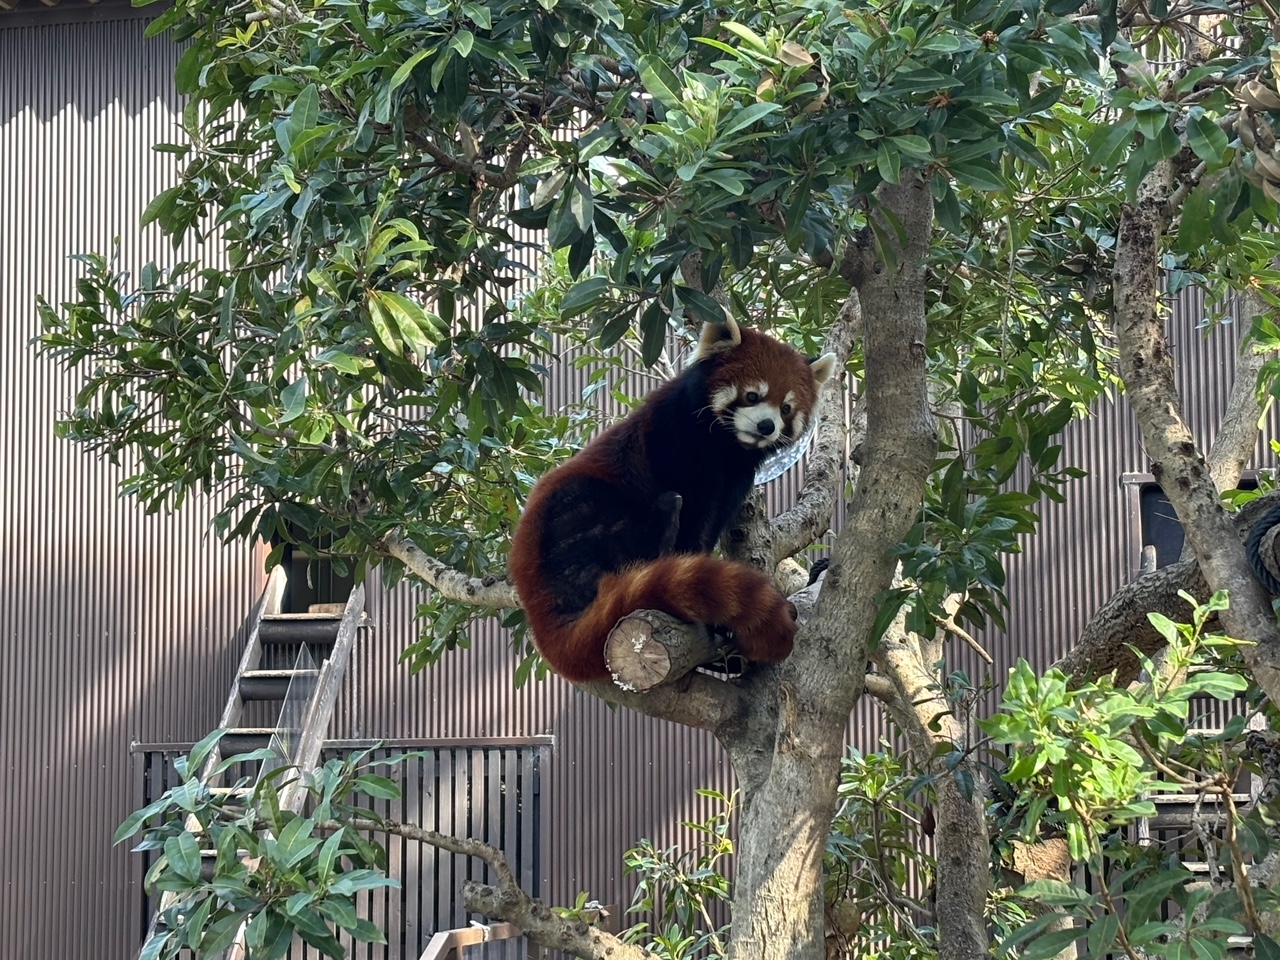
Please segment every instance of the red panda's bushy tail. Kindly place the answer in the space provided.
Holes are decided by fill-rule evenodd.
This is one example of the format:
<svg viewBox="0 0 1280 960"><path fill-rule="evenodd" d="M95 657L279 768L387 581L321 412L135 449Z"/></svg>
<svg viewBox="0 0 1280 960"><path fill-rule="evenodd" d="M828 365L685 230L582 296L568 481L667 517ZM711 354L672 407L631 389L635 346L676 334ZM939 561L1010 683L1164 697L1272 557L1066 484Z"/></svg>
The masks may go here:
<svg viewBox="0 0 1280 960"><path fill-rule="evenodd" d="M575 678L553 661L551 665L570 679L594 679L604 675L603 648L607 636L621 618L638 609L657 609L687 622L726 627L734 632L736 645L749 660L763 663L783 660L790 654L797 629L793 608L764 573L749 566L701 554L667 556L601 578L596 599L569 627L568 650L557 651L575 662L573 670L584 675ZM585 676L588 666L595 676Z"/></svg>

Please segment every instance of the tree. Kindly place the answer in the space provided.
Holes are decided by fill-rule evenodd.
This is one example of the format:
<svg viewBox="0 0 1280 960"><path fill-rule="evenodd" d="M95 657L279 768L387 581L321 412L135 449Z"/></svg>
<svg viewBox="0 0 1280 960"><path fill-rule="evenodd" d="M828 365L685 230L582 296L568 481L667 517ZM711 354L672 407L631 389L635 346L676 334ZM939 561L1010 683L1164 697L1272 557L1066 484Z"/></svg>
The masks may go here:
<svg viewBox="0 0 1280 960"><path fill-rule="evenodd" d="M176 79L188 99L182 154L185 174L144 213L175 239L207 241L205 260L143 270L137 288L102 256L89 256L75 303L43 307L43 349L87 374L64 434L108 454L137 457L128 491L158 510L196 491L229 494L216 523L223 536L314 542L429 585L431 631L410 653L422 665L458 645L476 611L506 610L530 669L536 665L501 558L523 493L546 459L566 455L592 422L540 407L542 365L555 346L631 351L648 365L661 360L669 337L729 309L805 344L834 350L861 387L848 420L830 391L800 501L775 519L750 502L721 549L791 579L790 559L827 530L836 497L849 496L826 576L798 600L806 619L792 658L732 680L701 672L639 694L600 684L591 692L636 710L714 731L728 751L743 792L730 955L813 958L823 951L822 855L835 809L844 727L865 684L904 732L935 793L939 951L949 960L987 955L986 896L991 868L984 781L971 730L944 685L945 641L1003 621L1003 554L1036 528L1035 505L1070 477L1053 437L1112 382L1123 382L1194 557L1128 589L1099 614L1069 665L1081 679L1137 669L1126 639L1148 654L1168 639L1141 618L1151 608L1174 612L1178 587L1231 595L1216 617L1243 647L1250 674L1273 703L1280 694L1280 638L1219 491L1235 486L1260 410L1254 382L1241 381L1233 430L1206 461L1181 419L1160 318L1162 293L1201 283L1222 312L1242 290L1260 357L1280 345L1271 320L1280 164L1270 117L1280 104L1269 39L1278 19L1269 3L928 0L753 5L721 0L673 5L605 0L353 2L179 0L150 27L187 44ZM474 904L551 940L564 929L523 902L475 894ZM532 263L535 288L518 293Z"/></svg>

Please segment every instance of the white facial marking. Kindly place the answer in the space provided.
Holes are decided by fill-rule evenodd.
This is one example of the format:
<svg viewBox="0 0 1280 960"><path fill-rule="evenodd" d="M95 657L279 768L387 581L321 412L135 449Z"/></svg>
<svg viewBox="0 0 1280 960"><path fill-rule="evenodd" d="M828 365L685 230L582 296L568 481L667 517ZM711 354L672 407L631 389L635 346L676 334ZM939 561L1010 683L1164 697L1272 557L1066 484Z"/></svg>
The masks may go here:
<svg viewBox="0 0 1280 960"><path fill-rule="evenodd" d="M794 420L791 431L792 437L798 437L802 435L807 421L806 414L802 411L795 413Z"/></svg>
<svg viewBox="0 0 1280 960"><path fill-rule="evenodd" d="M769 387L768 382L759 382L759 383L746 387L746 393L755 393L758 397L763 398L767 396Z"/></svg>
<svg viewBox="0 0 1280 960"><path fill-rule="evenodd" d="M727 385L719 388L712 394L711 401L711 408L717 413L723 413L734 400L736 400L738 392L736 387L732 385Z"/></svg>
<svg viewBox="0 0 1280 960"><path fill-rule="evenodd" d="M794 405L795 400L795 396L794 391L788 391L783 401L784 405L790 404Z"/></svg>
<svg viewBox="0 0 1280 960"><path fill-rule="evenodd" d="M784 420L778 407L763 402L740 408L733 412L732 419L736 437L746 448L763 449L773 446L784 439Z"/></svg>

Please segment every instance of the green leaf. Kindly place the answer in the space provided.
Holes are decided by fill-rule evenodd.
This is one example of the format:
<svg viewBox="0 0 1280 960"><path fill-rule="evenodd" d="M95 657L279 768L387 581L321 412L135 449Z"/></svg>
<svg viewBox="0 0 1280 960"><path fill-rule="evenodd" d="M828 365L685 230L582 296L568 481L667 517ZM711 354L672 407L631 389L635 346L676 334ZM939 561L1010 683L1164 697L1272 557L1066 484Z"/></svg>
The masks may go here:
<svg viewBox="0 0 1280 960"><path fill-rule="evenodd" d="M1070 906L1091 905L1096 902L1096 897L1079 885L1055 880L1043 879L1024 884L1018 891L1019 896L1053 906Z"/></svg>
<svg viewBox="0 0 1280 960"><path fill-rule="evenodd" d="M915 159L930 160L933 155L929 141L919 135L896 135L888 138L889 142L901 152Z"/></svg>
<svg viewBox="0 0 1280 960"><path fill-rule="evenodd" d="M173 871L184 880L195 882L200 879L201 861L199 847L194 836L188 832L183 832L166 840L164 844L164 852Z"/></svg>
<svg viewBox="0 0 1280 960"><path fill-rule="evenodd" d="M284 916L275 909L267 909L253 918L246 930L246 943L255 948L250 951L255 960L260 957L264 960L277 960L287 954L293 938L294 929Z"/></svg>
<svg viewBox="0 0 1280 960"><path fill-rule="evenodd" d="M285 868L294 866L320 846L321 840L311 836L315 826L314 822L304 817L294 817L281 831L276 843L275 856Z"/></svg>
<svg viewBox="0 0 1280 960"><path fill-rule="evenodd" d="M398 882L376 871L368 869L359 869L342 874L329 888L330 894L351 895L363 890L370 890L385 887L399 887Z"/></svg>
<svg viewBox="0 0 1280 960"><path fill-rule="evenodd" d="M409 77L414 69L424 60L437 51L435 46L417 51L406 60L394 72L388 85L389 90L393 92L401 86Z"/></svg>
<svg viewBox="0 0 1280 960"><path fill-rule="evenodd" d="M598 276L581 280L568 290L561 301L560 308L561 316L566 319L576 316L586 311L604 299L611 285L608 277Z"/></svg>
<svg viewBox="0 0 1280 960"><path fill-rule="evenodd" d="M350 931L354 930L359 922L354 908L350 902L344 899L333 898L321 902L316 906L321 914L344 929Z"/></svg>
<svg viewBox="0 0 1280 960"><path fill-rule="evenodd" d="M250 913L235 910L217 919L207 927L200 942L199 947L202 956L213 957L219 956L235 939L241 927L249 917Z"/></svg>
<svg viewBox="0 0 1280 960"><path fill-rule="evenodd" d="M289 120L290 138L293 142L301 134L315 127L318 121L320 105L318 87L312 82L306 86L299 94L292 106Z"/></svg>
<svg viewBox="0 0 1280 960"><path fill-rule="evenodd" d="M641 315L640 324L642 338L641 357L643 363L650 366L656 362L665 344L668 331L668 314L660 300L655 298Z"/></svg>
<svg viewBox="0 0 1280 960"><path fill-rule="evenodd" d="M1280 960L1280 945L1277 941L1267 934L1255 932L1253 943L1256 960Z"/></svg>
<svg viewBox="0 0 1280 960"><path fill-rule="evenodd" d="M575 180L570 196L569 211L576 226L584 233L591 227L594 211L591 189L588 181L585 177Z"/></svg>
<svg viewBox="0 0 1280 960"><path fill-rule="evenodd" d="M1090 955L1097 957L1107 954L1114 943L1119 930L1119 919L1114 913L1105 913L1095 922L1088 927L1087 941Z"/></svg>
<svg viewBox="0 0 1280 960"><path fill-rule="evenodd" d="M395 332L389 315L380 300L375 297L371 291L370 297L367 302L370 324L379 342L391 355L398 357L403 356L403 347Z"/></svg>
<svg viewBox="0 0 1280 960"><path fill-rule="evenodd" d="M339 831L332 834L324 843L318 856L316 873L321 884L327 883L333 875L333 871L340 851L344 831Z"/></svg>
<svg viewBox="0 0 1280 960"><path fill-rule="evenodd" d="M353 355L338 347L334 347L325 350L315 356L312 362L318 366L331 366L344 374L355 375L360 374L362 367L360 361Z"/></svg>
<svg viewBox="0 0 1280 960"><path fill-rule="evenodd" d="M365 774L356 778L354 784L357 788L372 797L392 800L401 798L401 791L398 785L392 780L384 776Z"/></svg>
<svg viewBox="0 0 1280 960"><path fill-rule="evenodd" d="M675 289L680 302L698 319L705 323L724 323L725 309L718 301L699 290L689 286L677 285Z"/></svg>
<svg viewBox="0 0 1280 960"><path fill-rule="evenodd" d="M157 220L167 217L176 200L181 194L184 188L180 186L175 186L162 191L148 203L142 215L140 225L144 227Z"/></svg>
<svg viewBox="0 0 1280 960"><path fill-rule="evenodd" d="M1201 108L1192 108L1187 119L1187 133L1188 143L1197 156L1212 167L1220 165L1229 146L1229 142L1227 136L1214 120L1207 116Z"/></svg>
<svg viewBox="0 0 1280 960"><path fill-rule="evenodd" d="M675 109L681 107L683 85L662 57L651 54L643 54L637 60L637 68L641 81L647 92L669 109Z"/></svg>
<svg viewBox="0 0 1280 960"><path fill-rule="evenodd" d="M473 33L467 29L462 29L451 39L451 46L463 60L468 57L473 49L475 38Z"/></svg>
<svg viewBox="0 0 1280 960"><path fill-rule="evenodd" d="M282 411L279 419L280 423L289 423L301 416L306 411L306 404L309 388L309 382L307 376L302 376L284 388L281 393L281 401Z"/></svg>
<svg viewBox="0 0 1280 960"><path fill-rule="evenodd" d="M756 102L734 113L728 118L729 122L719 132L720 137L724 139L757 122L765 116L782 109L780 104L765 102Z"/></svg>
<svg viewBox="0 0 1280 960"><path fill-rule="evenodd" d="M369 292L371 306L376 303L389 323L393 325L405 342L409 343L419 354L425 354L449 332L440 319L429 313L418 303L402 294L383 290L373 290Z"/></svg>
<svg viewBox="0 0 1280 960"><path fill-rule="evenodd" d="M1023 949L1021 956L1023 960L1048 960L1081 938L1082 930L1062 930L1044 934L1034 940Z"/></svg>
<svg viewBox="0 0 1280 960"><path fill-rule="evenodd" d="M953 163L948 168L954 177L960 182L976 189L1001 192L1008 188L999 171L993 164L975 159L971 159L963 162Z"/></svg>
<svg viewBox="0 0 1280 960"><path fill-rule="evenodd" d="M488 6L479 2L463 2L462 7L463 14L474 22L476 26L484 30L490 30L492 26L491 12Z"/></svg>
<svg viewBox="0 0 1280 960"><path fill-rule="evenodd" d="M206 759L211 754L226 732L224 728L217 728L209 733L194 745L189 755L189 768L192 776L199 776Z"/></svg>
<svg viewBox="0 0 1280 960"><path fill-rule="evenodd" d="M734 34L750 49L757 54L768 54L768 46L764 40L747 26L731 21L723 21L718 26Z"/></svg>
<svg viewBox="0 0 1280 960"><path fill-rule="evenodd" d="M745 192L748 181L745 174L738 171L724 168L702 169L700 176L703 179L712 181L733 196L742 196Z"/></svg>

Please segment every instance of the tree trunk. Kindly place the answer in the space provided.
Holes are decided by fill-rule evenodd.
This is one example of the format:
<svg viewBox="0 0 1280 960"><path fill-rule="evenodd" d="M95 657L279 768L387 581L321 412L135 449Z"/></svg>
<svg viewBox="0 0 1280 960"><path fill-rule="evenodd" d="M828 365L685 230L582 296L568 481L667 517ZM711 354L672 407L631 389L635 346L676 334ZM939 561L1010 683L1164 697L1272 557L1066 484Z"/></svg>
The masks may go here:
<svg viewBox="0 0 1280 960"><path fill-rule="evenodd" d="M1257 683L1273 702L1280 702L1280 638L1267 594L1251 572L1233 524L1222 503L1205 460L1185 420L1173 376L1173 363L1159 310L1158 267L1161 234L1168 223L1173 174L1170 161L1162 161L1138 185L1136 201L1122 211L1114 270L1115 318L1120 373L1156 477L1174 508L1210 589L1229 591L1231 606L1220 615L1230 634L1255 643L1242 651Z"/></svg>
<svg viewBox="0 0 1280 960"><path fill-rule="evenodd" d="M736 727L719 731L742 785L744 801L734 902L731 955L736 960L824 960L822 861L836 803L836 791L848 717L862 691L868 641L879 607L877 597L891 585L896 564L889 551L906 537L917 518L937 446L936 426L929 406L925 370L926 316L924 261L933 222L931 193L925 180L882 186L877 193L878 209L890 211L903 232L884 224L879 236L900 239L892 251L877 251L869 229L847 250L841 270L862 305L868 371L876 372L866 383L867 430L857 487L811 619L803 626L791 658L748 679L747 714Z"/></svg>
<svg viewBox="0 0 1280 960"><path fill-rule="evenodd" d="M939 660L933 644L906 632L900 614L876 650L875 661L895 685L898 706L891 714L906 737L919 767L935 774L936 826L934 835L936 858L936 911L940 960L983 960L990 953L984 907L990 886L991 853L985 809L986 783L972 753L949 769L938 747L967 750L971 737L940 691L935 664Z"/></svg>
<svg viewBox="0 0 1280 960"><path fill-rule="evenodd" d="M844 719L835 715L798 717L791 694L784 688L778 743L769 777L746 803L739 828L738 859L731 956L740 960L817 960L824 957L824 926L822 860L836 805L836 794L845 728Z"/></svg>

